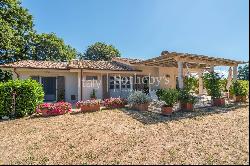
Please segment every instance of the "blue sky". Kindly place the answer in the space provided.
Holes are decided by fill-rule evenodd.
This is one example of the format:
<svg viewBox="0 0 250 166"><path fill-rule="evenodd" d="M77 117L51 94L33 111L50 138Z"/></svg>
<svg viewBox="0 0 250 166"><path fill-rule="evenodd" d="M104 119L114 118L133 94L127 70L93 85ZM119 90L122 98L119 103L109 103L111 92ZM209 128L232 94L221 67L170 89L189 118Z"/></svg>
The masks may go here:
<svg viewBox="0 0 250 166"><path fill-rule="evenodd" d="M218 57L249 61L249 4L248 0L23 0L22 5L27 8L34 17L35 28L39 33L46 32L44 33L54 32L60 37L64 39L66 43L77 49L79 52L83 52L87 46L95 42L100 41L115 45L121 52L123 57L138 58L146 59L160 55L161 51L165 50L200 54Z"/></svg>

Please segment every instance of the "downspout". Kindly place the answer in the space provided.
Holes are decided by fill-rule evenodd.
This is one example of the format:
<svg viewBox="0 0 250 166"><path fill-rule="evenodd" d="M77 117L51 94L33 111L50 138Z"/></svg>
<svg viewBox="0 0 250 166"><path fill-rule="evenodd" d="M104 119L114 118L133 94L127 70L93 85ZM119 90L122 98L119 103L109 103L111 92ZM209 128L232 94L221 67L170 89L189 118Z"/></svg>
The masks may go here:
<svg viewBox="0 0 250 166"><path fill-rule="evenodd" d="M20 77L18 73L16 72L16 68L13 69L15 70L13 70L17 77L18 80Z"/></svg>
<svg viewBox="0 0 250 166"><path fill-rule="evenodd" d="M81 102L83 100L82 89L82 71L84 70L81 69L80 83L80 92Z"/></svg>

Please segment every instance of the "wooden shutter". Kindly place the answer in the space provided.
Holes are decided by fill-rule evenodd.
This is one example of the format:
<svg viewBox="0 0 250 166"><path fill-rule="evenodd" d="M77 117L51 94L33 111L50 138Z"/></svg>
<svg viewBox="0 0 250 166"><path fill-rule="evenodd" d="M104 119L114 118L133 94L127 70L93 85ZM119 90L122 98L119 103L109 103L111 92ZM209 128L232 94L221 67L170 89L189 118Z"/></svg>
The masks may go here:
<svg viewBox="0 0 250 166"><path fill-rule="evenodd" d="M65 101L65 80L64 76L58 76L57 79L57 101Z"/></svg>
<svg viewBox="0 0 250 166"><path fill-rule="evenodd" d="M103 75L102 78L102 83L103 95L103 99L109 98L109 85L108 81L109 81L107 77L107 75Z"/></svg>

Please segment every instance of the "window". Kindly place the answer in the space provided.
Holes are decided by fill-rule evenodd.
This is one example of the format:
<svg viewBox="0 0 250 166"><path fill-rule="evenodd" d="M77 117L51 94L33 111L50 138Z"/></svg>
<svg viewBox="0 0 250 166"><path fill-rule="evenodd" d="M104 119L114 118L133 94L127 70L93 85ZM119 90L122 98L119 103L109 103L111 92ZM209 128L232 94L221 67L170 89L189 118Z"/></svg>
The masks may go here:
<svg viewBox="0 0 250 166"><path fill-rule="evenodd" d="M109 88L112 89L114 89L114 77L110 77L109 84L110 82L110 84Z"/></svg>
<svg viewBox="0 0 250 166"><path fill-rule="evenodd" d="M130 77L122 77L121 79L121 83L122 89L130 89L131 87L130 81Z"/></svg>
<svg viewBox="0 0 250 166"><path fill-rule="evenodd" d="M86 76L86 80L98 80L98 77L96 76Z"/></svg>
<svg viewBox="0 0 250 166"><path fill-rule="evenodd" d="M110 83L109 88L112 89L120 89L120 77L115 77L111 76L109 82Z"/></svg>

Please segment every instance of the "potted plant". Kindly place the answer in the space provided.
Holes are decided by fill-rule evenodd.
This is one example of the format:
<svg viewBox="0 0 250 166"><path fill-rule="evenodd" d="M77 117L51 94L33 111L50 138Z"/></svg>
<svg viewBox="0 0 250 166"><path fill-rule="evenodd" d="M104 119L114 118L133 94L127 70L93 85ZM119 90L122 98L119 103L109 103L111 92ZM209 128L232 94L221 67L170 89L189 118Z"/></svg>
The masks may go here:
<svg viewBox="0 0 250 166"><path fill-rule="evenodd" d="M173 112L173 108L174 104L178 101L178 94L179 96L178 90L174 89L165 89L160 97L160 100L164 101L166 103L162 106L161 111L163 115L171 115Z"/></svg>
<svg viewBox="0 0 250 166"><path fill-rule="evenodd" d="M158 99L159 101L160 99L160 98L162 95L164 91L163 89L157 89L156 94L156 95Z"/></svg>
<svg viewBox="0 0 250 166"><path fill-rule="evenodd" d="M179 94L178 98L180 102L181 108L184 111L192 111L194 107L193 107L194 105L197 101L197 97L194 96L190 94L190 92L186 89L181 89L179 90Z"/></svg>
<svg viewBox="0 0 250 166"><path fill-rule="evenodd" d="M97 99L96 95L96 91L97 90L93 89L90 95L90 99Z"/></svg>
<svg viewBox="0 0 250 166"><path fill-rule="evenodd" d="M90 99L92 100L79 101L76 103L76 107L79 109L80 108L82 112L95 111L99 111L100 109L100 101L95 99Z"/></svg>
<svg viewBox="0 0 250 166"><path fill-rule="evenodd" d="M120 98L111 98L113 97L106 99L104 101L104 106L111 109L117 108L121 108L125 107L125 106L127 103L126 99Z"/></svg>
<svg viewBox="0 0 250 166"><path fill-rule="evenodd" d="M235 101L238 102L246 102L246 96L248 95L249 89L249 82L245 80L238 80L234 81L231 87L231 91L232 93L235 97Z"/></svg>
<svg viewBox="0 0 250 166"><path fill-rule="evenodd" d="M222 92L221 78L218 73L212 72L211 73L207 73L203 75L203 79L204 85L208 93L208 95L210 95L212 99L213 106L224 106L225 104L225 100L222 96L221 90Z"/></svg>
<svg viewBox="0 0 250 166"><path fill-rule="evenodd" d="M131 108L139 111L148 111L149 102L151 101L151 98L146 94L140 91L135 91L131 93L128 98L128 103L133 107Z"/></svg>

